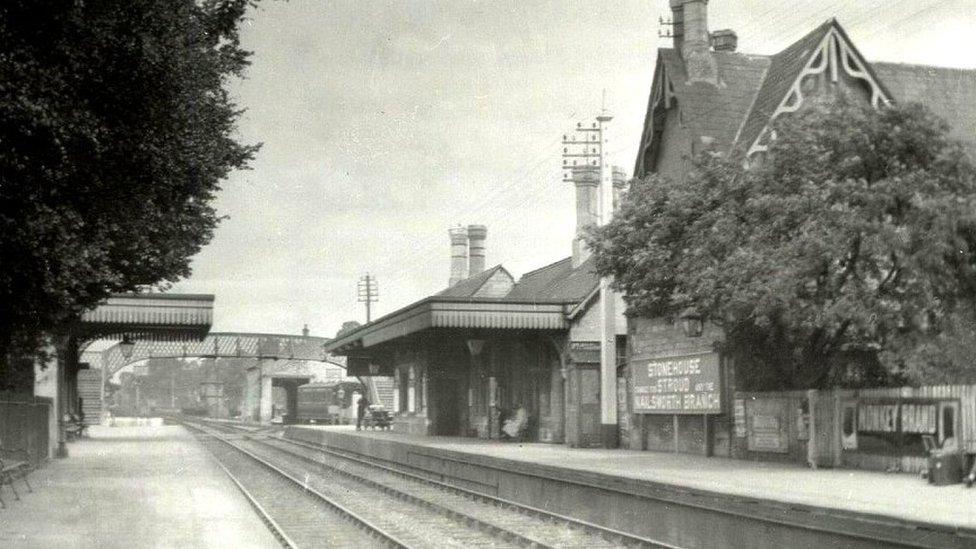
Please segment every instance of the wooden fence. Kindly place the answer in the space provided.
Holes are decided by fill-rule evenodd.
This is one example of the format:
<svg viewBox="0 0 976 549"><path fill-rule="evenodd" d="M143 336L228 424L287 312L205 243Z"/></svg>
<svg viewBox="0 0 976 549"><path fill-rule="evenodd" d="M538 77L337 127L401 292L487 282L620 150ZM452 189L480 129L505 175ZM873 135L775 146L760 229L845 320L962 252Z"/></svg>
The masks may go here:
<svg viewBox="0 0 976 549"><path fill-rule="evenodd" d="M806 463L813 466L846 467L913 472L921 471L927 466L928 444L970 455L976 454L976 385L952 385L820 391L764 393L735 393L734 398L734 435L733 456L737 458Z"/></svg>

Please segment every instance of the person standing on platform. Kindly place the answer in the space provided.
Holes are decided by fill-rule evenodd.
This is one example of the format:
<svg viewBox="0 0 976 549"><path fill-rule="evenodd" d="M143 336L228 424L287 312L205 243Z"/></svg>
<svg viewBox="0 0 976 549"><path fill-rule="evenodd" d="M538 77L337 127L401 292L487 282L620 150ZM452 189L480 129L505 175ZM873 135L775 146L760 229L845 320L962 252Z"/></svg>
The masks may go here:
<svg viewBox="0 0 976 549"><path fill-rule="evenodd" d="M366 396L362 395L359 400L357 406L357 417L356 430L361 430L363 421L366 413L370 404Z"/></svg>
<svg viewBox="0 0 976 549"><path fill-rule="evenodd" d="M964 483L966 484L967 488L971 488L976 481L976 456L973 456L973 462L969 473L964 479Z"/></svg>

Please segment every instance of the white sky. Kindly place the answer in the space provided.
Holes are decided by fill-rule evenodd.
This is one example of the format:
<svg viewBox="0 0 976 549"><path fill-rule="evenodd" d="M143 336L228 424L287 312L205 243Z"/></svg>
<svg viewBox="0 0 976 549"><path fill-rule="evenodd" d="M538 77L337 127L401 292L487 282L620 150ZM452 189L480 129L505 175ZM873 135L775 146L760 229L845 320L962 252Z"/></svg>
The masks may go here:
<svg viewBox="0 0 976 549"><path fill-rule="evenodd" d="M255 51L248 79L232 84L240 105L248 110L239 126L244 141L265 143L251 170L231 175L216 203L219 213L227 216L212 241L193 261L194 274L171 291L216 294L214 331L298 333L306 322L314 335L333 336L344 320L364 320L364 309L356 300L356 281L367 271L379 278L380 302L374 305L374 318L445 288L449 273L448 227L458 224L486 223L488 266L502 262L515 276L569 255L574 223L573 189L561 181L559 137L579 120L588 121L599 111L602 89L615 119L610 136L613 161L631 172L645 112L657 47L670 47L669 39L658 39L658 16L669 16L668 0L484 1L265 0L243 29L244 46ZM739 35L739 51L766 54L778 51L833 15L868 59L976 68L976 0L711 0L709 7L709 29L733 28Z"/></svg>

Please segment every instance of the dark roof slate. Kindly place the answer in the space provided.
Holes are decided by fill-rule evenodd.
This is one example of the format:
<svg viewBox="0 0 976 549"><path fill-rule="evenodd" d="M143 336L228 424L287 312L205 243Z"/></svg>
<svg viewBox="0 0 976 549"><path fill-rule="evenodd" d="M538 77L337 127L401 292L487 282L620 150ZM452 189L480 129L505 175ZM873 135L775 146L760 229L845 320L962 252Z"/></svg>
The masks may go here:
<svg viewBox="0 0 976 549"><path fill-rule="evenodd" d="M673 85L675 96L683 117L683 121L693 135L708 136L714 139L714 146L725 151L732 145L736 134L753 101L767 71L770 60L766 57L733 52L712 52L717 64L719 81L718 86L702 82L689 83L684 63L678 51L673 49L659 49L659 55L665 70Z"/></svg>
<svg viewBox="0 0 976 549"><path fill-rule="evenodd" d="M572 258L570 257L523 275L505 299L516 301L561 301L569 303L576 303L586 298L599 284L599 277L595 271L593 259L589 258L576 268L572 267Z"/></svg>
<svg viewBox="0 0 976 549"><path fill-rule="evenodd" d="M871 66L897 102L916 102L924 104L933 112L946 120L951 125L950 136L965 143L972 154L976 156L976 70L958 69L884 62L872 62Z"/></svg>

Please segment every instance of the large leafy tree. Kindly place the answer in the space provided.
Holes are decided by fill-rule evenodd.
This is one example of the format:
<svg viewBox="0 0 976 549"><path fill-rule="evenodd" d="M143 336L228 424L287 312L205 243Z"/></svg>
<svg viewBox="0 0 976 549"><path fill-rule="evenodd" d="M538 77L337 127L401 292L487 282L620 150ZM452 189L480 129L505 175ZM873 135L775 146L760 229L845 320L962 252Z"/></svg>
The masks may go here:
<svg viewBox="0 0 976 549"><path fill-rule="evenodd" d="M947 137L948 125L919 105L894 106L875 110L840 97L779 120L767 155L747 161L740 155L702 154L687 177L677 181L654 174L633 184L613 222L589 235L600 273L613 276L635 315L674 317L693 310L724 329L723 351L736 358L739 385L754 389L817 388L910 381L937 366L948 367L951 354L933 352L948 328L964 326L976 287L976 173L964 147Z"/></svg>
<svg viewBox="0 0 976 549"><path fill-rule="evenodd" d="M237 28L252 0L6 0L0 4L0 367L0 387L21 384L29 375L15 358L38 354L44 334L52 333L112 292L128 291L174 281L189 274L189 258L208 242L219 219L211 203L221 181L232 170L245 167L257 148L238 142L233 129L240 112L225 90L229 78L242 76L249 54L240 47Z"/></svg>

